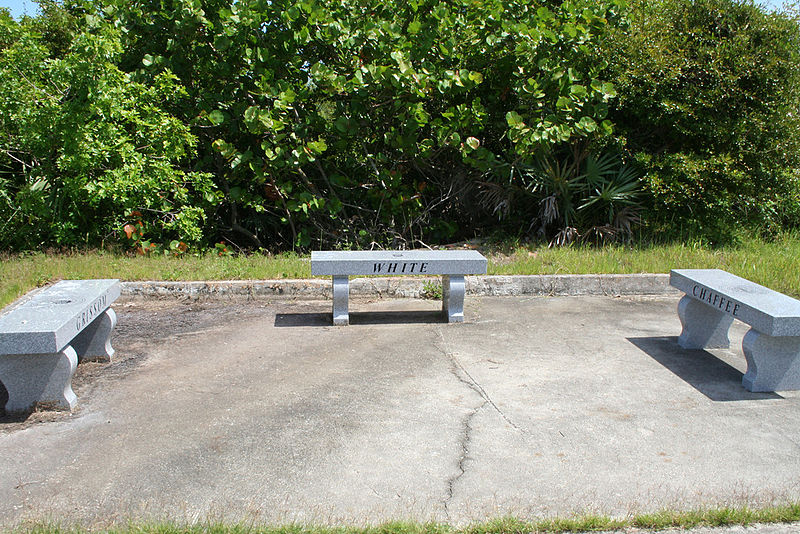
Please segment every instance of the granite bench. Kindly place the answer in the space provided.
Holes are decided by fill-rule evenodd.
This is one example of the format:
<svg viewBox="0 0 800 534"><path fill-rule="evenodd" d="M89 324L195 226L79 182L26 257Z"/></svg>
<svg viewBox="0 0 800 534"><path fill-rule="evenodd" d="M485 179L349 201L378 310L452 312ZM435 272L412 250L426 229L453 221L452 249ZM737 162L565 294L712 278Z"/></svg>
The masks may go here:
<svg viewBox="0 0 800 534"><path fill-rule="evenodd" d="M751 327L744 337L742 344L747 364L747 371L743 378L743 385L748 391L761 392L800 389L800 301L718 269L683 269L670 271L670 285L686 293L678 304L678 313L683 329L678 341L681 347L688 349L719 348L729 348L728 330L735 318Z"/></svg>
<svg viewBox="0 0 800 534"><path fill-rule="evenodd" d="M360 275L442 275L442 309L449 322L464 322L463 305L465 290L465 275L474 274L485 274L487 269L487 259L478 252L470 250L411 250L407 251L313 251L311 257L312 275L332 275L333 295L333 324L346 326L349 322L348 302L349 296L349 276Z"/></svg>
<svg viewBox="0 0 800 534"><path fill-rule="evenodd" d="M0 316L0 379L8 394L5 410L10 413L30 410L38 405L72 410L77 400L70 384L79 359L110 361L114 353L109 337L117 321L115 313L110 306L120 295L121 288L119 280L69 280L60 282L34 293L30 297Z"/></svg>

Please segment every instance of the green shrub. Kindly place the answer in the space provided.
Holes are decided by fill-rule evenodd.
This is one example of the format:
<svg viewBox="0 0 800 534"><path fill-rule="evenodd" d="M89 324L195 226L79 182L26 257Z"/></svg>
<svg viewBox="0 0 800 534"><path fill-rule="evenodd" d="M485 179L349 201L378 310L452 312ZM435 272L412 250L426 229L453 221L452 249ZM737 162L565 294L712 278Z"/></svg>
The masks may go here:
<svg viewBox="0 0 800 534"><path fill-rule="evenodd" d="M770 13L748 0L661 0L656 2L633 0L630 27L615 33L605 49L619 96L610 113L623 142L645 168L649 207L645 217L651 231L675 235L681 231L703 235L714 241L725 241L742 227L772 230L800 225L800 25L798 19L784 13Z"/></svg>
<svg viewBox="0 0 800 534"><path fill-rule="evenodd" d="M222 241L239 249L402 247L444 242L500 231L521 238L536 234L556 243L629 238L641 217L650 237L695 234L715 243L729 240L743 228L771 232L800 226L800 26L797 15L769 13L749 0L633 0L629 8L620 0L565 0L558 2L508 0L71 0L45 0L43 15L16 23L0 9L0 248L20 249L120 241L139 249L183 253L190 246L207 249Z"/></svg>

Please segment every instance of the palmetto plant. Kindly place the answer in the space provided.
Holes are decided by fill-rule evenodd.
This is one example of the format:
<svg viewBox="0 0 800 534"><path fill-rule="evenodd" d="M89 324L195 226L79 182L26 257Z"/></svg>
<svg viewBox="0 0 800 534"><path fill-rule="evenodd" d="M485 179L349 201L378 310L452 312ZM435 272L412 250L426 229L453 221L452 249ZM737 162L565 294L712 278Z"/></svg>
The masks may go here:
<svg viewBox="0 0 800 534"><path fill-rule="evenodd" d="M500 216L513 216L521 200L535 203L538 207L531 220L529 229L548 239L552 245L560 246L579 241L599 243L628 239L639 219L640 174L635 168L623 162L619 155L611 152L593 153L574 143L568 150L539 157L530 164L513 165L503 183L491 182L482 184L484 203Z"/></svg>
<svg viewBox="0 0 800 534"><path fill-rule="evenodd" d="M640 192L640 174L635 168L620 161L619 157L606 152L599 157L592 155L586 157L584 175L588 194L582 199L578 209L592 225L584 233L583 238L605 241L609 238L619 239L621 237L626 239L630 237L633 226L639 222L638 214L640 207L637 198Z"/></svg>
<svg viewBox="0 0 800 534"><path fill-rule="evenodd" d="M573 147L572 151L560 162L552 157L539 159L529 170L531 192L543 198L539 202L540 209L534 224L539 223L539 233L548 237L555 232L550 244L565 245L579 239L586 241L603 242L629 238L633 225L639 221L637 196L639 192L639 174L634 168L624 164L617 155L609 153L598 155Z"/></svg>

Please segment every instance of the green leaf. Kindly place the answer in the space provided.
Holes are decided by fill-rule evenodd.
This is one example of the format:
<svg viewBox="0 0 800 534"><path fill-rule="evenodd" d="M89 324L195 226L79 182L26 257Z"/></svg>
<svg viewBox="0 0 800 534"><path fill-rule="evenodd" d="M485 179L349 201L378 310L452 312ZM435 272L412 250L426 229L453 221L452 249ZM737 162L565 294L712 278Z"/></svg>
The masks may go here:
<svg viewBox="0 0 800 534"><path fill-rule="evenodd" d="M245 110L244 117L245 121L252 122L258 118L258 114L259 110L258 106L250 106Z"/></svg>
<svg viewBox="0 0 800 534"><path fill-rule="evenodd" d="M313 154L317 155L321 154L327 150L327 145L324 140L320 139L319 140L307 143L307 147Z"/></svg>
<svg viewBox="0 0 800 534"><path fill-rule="evenodd" d="M523 118L515 111L510 111L506 114L506 118L508 125L514 128L519 128L524 126Z"/></svg>
<svg viewBox="0 0 800 534"><path fill-rule="evenodd" d="M570 86L570 93L575 96L582 97L586 96L587 94L587 90L585 86L579 84L575 84Z"/></svg>
<svg viewBox="0 0 800 534"><path fill-rule="evenodd" d="M337 130L342 133L345 133L349 131L349 121L344 117L340 116L334 121L334 125Z"/></svg>
<svg viewBox="0 0 800 534"><path fill-rule="evenodd" d="M554 18L554 14L546 7L542 6L544 7L539 7L537 10L537 15L541 20L546 21L550 20Z"/></svg>
<svg viewBox="0 0 800 534"><path fill-rule="evenodd" d="M475 83L478 84L482 83L484 78L482 74L478 72L469 72L469 79Z"/></svg>
<svg viewBox="0 0 800 534"><path fill-rule="evenodd" d="M224 113L220 110L214 110L208 114L209 121L214 125L218 126L224 123L225 119Z"/></svg>
<svg viewBox="0 0 800 534"><path fill-rule="evenodd" d="M590 133L597 130L597 124L591 117L585 116L578 122L578 126L585 131Z"/></svg>

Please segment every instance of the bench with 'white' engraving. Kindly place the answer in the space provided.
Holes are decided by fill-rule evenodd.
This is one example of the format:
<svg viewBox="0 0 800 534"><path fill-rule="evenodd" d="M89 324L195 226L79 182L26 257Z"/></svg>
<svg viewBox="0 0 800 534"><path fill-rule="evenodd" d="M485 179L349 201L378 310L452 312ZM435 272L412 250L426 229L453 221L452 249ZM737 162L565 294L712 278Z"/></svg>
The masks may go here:
<svg viewBox="0 0 800 534"><path fill-rule="evenodd" d="M679 269L670 271L670 284L686 294L679 302L678 311L683 328L678 343L686 349L719 348L729 348L728 330L735 318L751 326L743 340L743 350L747 363L747 371L743 378L743 386L750 391L800 390L800 301L724 271L716 269Z"/></svg>
<svg viewBox="0 0 800 534"><path fill-rule="evenodd" d="M485 274L487 269L487 259L478 252L470 250L411 250L407 251L313 251L311 257L312 275L332 275L333 293L333 324L346 326L349 322L349 276L364 275L442 275L442 309L449 322L464 322L463 305L465 290L465 275L478 274Z"/></svg>
<svg viewBox="0 0 800 534"><path fill-rule="evenodd" d="M26 411L37 406L49 406L72 410L77 400L71 382L79 360L89 359L109 361L114 353L109 336L118 319L110 305L120 296L121 288L119 280L68 280L60 282L34 293L0 316L0 379L9 396L4 409L8 412Z"/></svg>

